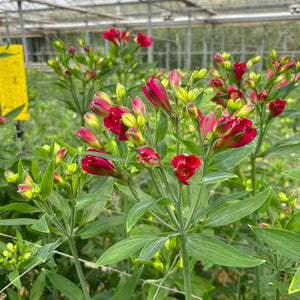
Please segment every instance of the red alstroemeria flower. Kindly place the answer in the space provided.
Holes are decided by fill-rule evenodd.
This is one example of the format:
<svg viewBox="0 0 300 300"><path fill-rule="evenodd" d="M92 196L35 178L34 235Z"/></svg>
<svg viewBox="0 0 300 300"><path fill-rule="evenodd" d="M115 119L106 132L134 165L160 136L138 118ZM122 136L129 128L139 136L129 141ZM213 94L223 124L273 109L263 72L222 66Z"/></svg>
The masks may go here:
<svg viewBox="0 0 300 300"><path fill-rule="evenodd" d="M104 118L104 124L107 129L112 132L118 135L118 140L121 141L127 141L126 132L128 128L121 122L122 116L125 113L131 113L130 111L124 108L119 108L117 105L116 107L110 108L109 111L109 115Z"/></svg>
<svg viewBox="0 0 300 300"><path fill-rule="evenodd" d="M236 63L233 65L234 71L234 78L236 82L242 81L241 80L247 70L247 68L245 63Z"/></svg>
<svg viewBox="0 0 300 300"><path fill-rule="evenodd" d="M146 86L143 86L143 91L145 95L151 103L155 106L160 107L165 110L168 114L172 114L173 110L170 104L169 97L166 89L158 79L150 79Z"/></svg>
<svg viewBox="0 0 300 300"><path fill-rule="evenodd" d="M90 149L86 151L91 153L91 154L84 157L83 157L81 161L82 165L82 170L83 170L91 174L99 176L111 176L119 179L122 177L119 171L117 171L113 165L107 160L99 157L93 156L93 152L100 153L104 153L104 152L94 149Z"/></svg>
<svg viewBox="0 0 300 300"><path fill-rule="evenodd" d="M140 153L138 154L137 161L144 165L144 166L152 168L158 166L160 163L160 157L157 152L156 152L149 146L142 146L144 147L136 148Z"/></svg>
<svg viewBox="0 0 300 300"><path fill-rule="evenodd" d="M193 155L186 156L185 155L181 155L174 157L171 162L171 165L175 168L176 172L175 173L179 180L185 185L189 185L190 184L186 181L189 179L195 174L195 170L200 166L201 162L199 158Z"/></svg>
<svg viewBox="0 0 300 300"><path fill-rule="evenodd" d="M276 116L280 114L285 108L287 102L279 99L275 100L277 101L271 102L270 101L269 108L270 112L269 113L269 117L271 118Z"/></svg>
<svg viewBox="0 0 300 300"><path fill-rule="evenodd" d="M227 95L228 99L237 100L238 98L243 99L244 99L244 97L243 93L239 90L236 89L232 86L231 85L228 89L228 91Z"/></svg>
<svg viewBox="0 0 300 300"><path fill-rule="evenodd" d="M252 128L252 122L249 120L245 118L241 119L235 118L232 123L232 128L229 134L218 139L215 145L214 144L214 149L227 148L236 148L241 147L251 142L256 136L256 129Z"/></svg>
<svg viewBox="0 0 300 300"><path fill-rule="evenodd" d="M103 38L108 40L114 44L119 47L120 45L120 32L115 30L116 29L109 29L111 30L104 32L106 33L101 34L101 35Z"/></svg>
<svg viewBox="0 0 300 300"><path fill-rule="evenodd" d="M151 37L146 36L148 35L143 35L143 34L139 32L138 34L137 32L137 37L135 39L136 43L139 44L140 47L146 48L151 46L153 41L153 38Z"/></svg>

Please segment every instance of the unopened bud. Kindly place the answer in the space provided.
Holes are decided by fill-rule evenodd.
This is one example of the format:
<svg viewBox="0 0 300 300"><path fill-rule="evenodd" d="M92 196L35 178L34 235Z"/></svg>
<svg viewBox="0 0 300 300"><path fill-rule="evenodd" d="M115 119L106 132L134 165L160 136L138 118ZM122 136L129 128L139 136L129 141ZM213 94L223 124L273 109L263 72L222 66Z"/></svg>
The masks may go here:
<svg viewBox="0 0 300 300"><path fill-rule="evenodd" d="M54 147L53 152L54 155L57 154L60 149L60 145L56 143L54 143Z"/></svg>
<svg viewBox="0 0 300 300"><path fill-rule="evenodd" d="M84 47L84 43L85 44L83 40L77 40L77 42L80 47Z"/></svg>
<svg viewBox="0 0 300 300"><path fill-rule="evenodd" d="M283 56L281 60L280 61L280 65L284 65L289 63L291 59L289 56Z"/></svg>
<svg viewBox="0 0 300 300"><path fill-rule="evenodd" d="M234 101L233 99L228 100L227 104L227 108L228 108L234 111L241 109L243 106L244 105L242 100L239 97L238 99Z"/></svg>
<svg viewBox="0 0 300 300"><path fill-rule="evenodd" d="M300 61L298 61L296 65L296 71L299 72L300 72Z"/></svg>
<svg viewBox="0 0 300 300"><path fill-rule="evenodd" d="M14 247L12 243L8 243L6 246L7 248L10 252L14 252Z"/></svg>
<svg viewBox="0 0 300 300"><path fill-rule="evenodd" d="M54 172L53 179L54 183L59 184L64 184L64 181L62 177L56 172Z"/></svg>
<svg viewBox="0 0 300 300"><path fill-rule="evenodd" d="M101 128L101 125L96 115L92 113L86 113L84 116L84 118L85 124L98 130L102 129Z"/></svg>
<svg viewBox="0 0 300 300"><path fill-rule="evenodd" d="M125 96L125 92L126 94L125 88L122 84L118 83L116 87L116 94L120 102L123 103Z"/></svg>
<svg viewBox="0 0 300 300"><path fill-rule="evenodd" d="M249 78L245 81L245 83L247 87L255 90L256 88L256 86L254 80L253 80Z"/></svg>
<svg viewBox="0 0 300 300"><path fill-rule="evenodd" d="M67 166L67 171L72 174L76 173L78 169L77 165L75 164L77 163L73 163L73 164Z"/></svg>
<svg viewBox="0 0 300 300"><path fill-rule="evenodd" d="M3 256L7 257L11 257L11 253L6 250L3 251Z"/></svg>
<svg viewBox="0 0 300 300"><path fill-rule="evenodd" d="M271 50L269 54L271 58L275 61L276 61L276 59L277 55L275 50L273 50L275 49Z"/></svg>
<svg viewBox="0 0 300 300"><path fill-rule="evenodd" d="M287 202L288 201L288 197L282 192L281 191L278 195L279 200L283 202Z"/></svg>
<svg viewBox="0 0 300 300"><path fill-rule="evenodd" d="M59 150L56 155L55 160L55 166L57 166L60 162L64 160L64 159L67 154L67 150L64 148L63 148Z"/></svg>
<svg viewBox="0 0 300 300"><path fill-rule="evenodd" d="M48 152L49 154L51 150L51 147L48 145L43 145L42 148Z"/></svg>
<svg viewBox="0 0 300 300"><path fill-rule="evenodd" d="M274 84L277 84L281 82L285 79L285 74L281 74L275 79Z"/></svg>
<svg viewBox="0 0 300 300"><path fill-rule="evenodd" d="M230 54L226 52L224 52L221 56L224 58L222 59L229 60L230 58Z"/></svg>
<svg viewBox="0 0 300 300"><path fill-rule="evenodd" d="M90 46L86 45L84 46L84 50L88 55L90 51Z"/></svg>
<svg viewBox="0 0 300 300"><path fill-rule="evenodd" d="M239 110L236 114L235 117L242 118L249 116L252 112L253 111L255 110L255 105L253 104L248 104L246 105L245 105L240 109Z"/></svg>
<svg viewBox="0 0 300 300"><path fill-rule="evenodd" d="M252 72L248 75L250 76L248 77L254 81L256 80L256 73Z"/></svg>
<svg viewBox="0 0 300 300"><path fill-rule="evenodd" d="M126 131L126 136L128 140L138 146L141 146L146 144L146 143L143 137L141 132L138 128L134 127L130 128Z"/></svg>
<svg viewBox="0 0 300 300"><path fill-rule="evenodd" d="M251 58L250 61L249 59L246 65L247 66L247 70L251 69L252 68L254 64L253 63Z"/></svg>
<svg viewBox="0 0 300 300"><path fill-rule="evenodd" d="M210 72L212 76L217 78L221 78L221 76L219 72L220 71L218 71L215 69L211 69Z"/></svg>
<svg viewBox="0 0 300 300"><path fill-rule="evenodd" d="M187 93L186 89L180 87L176 89L175 94L175 95L177 99L185 104L187 104L189 102L188 99L188 91Z"/></svg>
<svg viewBox="0 0 300 300"><path fill-rule="evenodd" d="M183 108L183 114L189 118L193 119L194 120L200 119L199 118L199 117L197 109L194 103L190 102L188 103Z"/></svg>
<svg viewBox="0 0 300 300"><path fill-rule="evenodd" d="M231 66L231 62L230 61L226 61L224 66L225 66L226 69L230 69Z"/></svg>
<svg viewBox="0 0 300 300"><path fill-rule="evenodd" d="M70 47L69 50L68 54L69 56L73 56L75 52L75 48L74 47Z"/></svg>
<svg viewBox="0 0 300 300"><path fill-rule="evenodd" d="M90 71L88 74L86 81L87 82L88 82L96 78L97 75L95 71Z"/></svg>
<svg viewBox="0 0 300 300"><path fill-rule="evenodd" d="M111 107L117 106L116 105L112 99L111 99L109 95L104 92L100 91L98 92L94 95L94 99L97 100L102 100L106 101Z"/></svg>
<svg viewBox="0 0 300 300"><path fill-rule="evenodd" d="M27 200L31 200L33 197L33 190L32 186L24 184L22 184L18 186L18 194L19 192L21 196Z"/></svg>
<svg viewBox="0 0 300 300"><path fill-rule="evenodd" d="M182 78L178 71L176 70L174 70L170 72L169 79L170 85L173 91L177 88L180 87Z"/></svg>
<svg viewBox="0 0 300 300"><path fill-rule="evenodd" d="M169 84L169 80L165 78L161 80L162 85L166 88L168 88Z"/></svg>
<svg viewBox="0 0 300 300"><path fill-rule="evenodd" d="M137 123L139 127L139 128L143 128L145 126L146 120L144 116L142 115L138 115L137 118Z"/></svg>
<svg viewBox="0 0 300 300"><path fill-rule="evenodd" d="M188 98L188 102L194 102L194 101L196 97L195 91L194 90L190 90L188 93L188 97L186 98Z"/></svg>
<svg viewBox="0 0 300 300"><path fill-rule="evenodd" d="M24 259L26 260L30 258L31 254L32 253L28 252L24 255Z"/></svg>
<svg viewBox="0 0 300 300"><path fill-rule="evenodd" d="M16 174L10 171L5 171L4 176L5 176L5 180L10 183L13 183L18 181L19 179L19 175L17 172Z"/></svg>
<svg viewBox="0 0 300 300"><path fill-rule="evenodd" d="M135 127L137 126L137 122L134 116L130 113L124 113L122 116L121 120L124 125L129 128Z"/></svg>
<svg viewBox="0 0 300 300"><path fill-rule="evenodd" d="M25 184L33 187L35 186L34 182L32 178L29 173L26 173L24 181Z"/></svg>

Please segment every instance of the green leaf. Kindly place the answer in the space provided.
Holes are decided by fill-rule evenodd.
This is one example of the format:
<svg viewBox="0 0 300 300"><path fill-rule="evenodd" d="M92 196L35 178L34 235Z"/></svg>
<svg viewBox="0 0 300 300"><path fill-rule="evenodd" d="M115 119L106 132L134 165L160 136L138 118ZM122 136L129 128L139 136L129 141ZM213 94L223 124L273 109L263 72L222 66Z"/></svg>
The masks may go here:
<svg viewBox="0 0 300 300"><path fill-rule="evenodd" d="M53 286L54 286L69 299L72 300L83 300L84 296L81 290L78 286L68 279L54 272L50 271L46 269L43 269L47 277Z"/></svg>
<svg viewBox="0 0 300 300"><path fill-rule="evenodd" d="M0 219L0 225L3 226L14 226L25 225L29 225L33 224L37 221L36 219L26 218L16 218L14 219Z"/></svg>
<svg viewBox="0 0 300 300"><path fill-rule="evenodd" d="M185 146L190 153L198 157L201 157L202 159L202 155L199 146L195 143L187 139L184 139L174 133L172 133L175 138L182 144Z"/></svg>
<svg viewBox="0 0 300 300"><path fill-rule="evenodd" d="M54 139L61 147L65 148L70 156L71 157L73 157L77 152L78 151L74 148L65 143L57 138L54 138Z"/></svg>
<svg viewBox="0 0 300 300"><path fill-rule="evenodd" d="M273 72L275 72L275 67L272 63L272 62L265 58L265 63L266 63L268 68Z"/></svg>
<svg viewBox="0 0 300 300"><path fill-rule="evenodd" d="M37 208L26 203L13 203L8 205L2 206L0 207L0 211L7 210L11 210L19 212L27 213L31 213L40 212L40 209Z"/></svg>
<svg viewBox="0 0 300 300"><path fill-rule="evenodd" d="M300 296L299 294L295 294L293 295L288 293L289 288L289 284L288 283L276 282L270 282L269 284L273 286L280 291L280 294L286 298L283 299L290 300L300 300Z"/></svg>
<svg viewBox="0 0 300 300"><path fill-rule="evenodd" d="M254 148L256 144L252 143L243 147L227 150L217 154L213 159L212 162L212 167L217 170L219 171L223 171L229 169L231 169L238 165L248 157Z"/></svg>
<svg viewBox="0 0 300 300"><path fill-rule="evenodd" d="M95 264L95 267L112 264L114 264L133 255L139 250L149 241L153 239L153 236L133 236L128 238L127 238L115 244L103 253L101 257L99 258Z"/></svg>
<svg viewBox="0 0 300 300"><path fill-rule="evenodd" d="M293 261L300 263L300 234L281 229L266 228L262 228L250 226L253 232L264 242L272 248Z"/></svg>
<svg viewBox="0 0 300 300"><path fill-rule="evenodd" d="M119 216L115 216L105 217L101 216L99 220L95 222L91 223L88 224L79 234L79 236L83 239L88 239L100 234L108 230L113 228L118 225L125 223L125 220L126 216L121 215Z"/></svg>
<svg viewBox="0 0 300 300"><path fill-rule="evenodd" d="M223 172L213 172L203 177L199 183L202 184L208 184L212 183L221 182L231 178L239 177L236 174Z"/></svg>
<svg viewBox="0 0 300 300"><path fill-rule="evenodd" d="M44 199L45 199L51 194L53 187L54 169L54 160L52 160L49 164L47 169L42 178L41 185L41 193Z"/></svg>
<svg viewBox="0 0 300 300"><path fill-rule="evenodd" d="M233 247L213 237L197 233L186 236L187 242L186 246L188 254L196 259L215 264L227 266L240 267L251 267L259 265L265 261L248 255Z"/></svg>
<svg viewBox="0 0 300 300"><path fill-rule="evenodd" d="M11 282L15 280L19 275L19 273L17 269L9 273L8 277L10 281ZM20 279L18 279L12 284L15 286L19 289L21 289L21 285L22 287Z"/></svg>
<svg viewBox="0 0 300 300"><path fill-rule="evenodd" d="M168 118L167 114L163 111L161 111L159 122L157 123L156 134L155 144L156 144L163 140L165 137L167 133L168 129Z"/></svg>
<svg viewBox="0 0 300 300"><path fill-rule="evenodd" d="M91 193L89 194L81 195L75 199L76 203L76 207L79 209L81 209L90 204L97 202L105 202L104 206L108 200L111 196L109 195L101 195L98 193Z"/></svg>
<svg viewBox="0 0 300 300"><path fill-rule="evenodd" d="M300 226L300 211L295 212L297 213L292 214L284 228L286 230L294 232L297 232Z"/></svg>
<svg viewBox="0 0 300 300"><path fill-rule="evenodd" d="M151 259L165 244L168 241L169 237L155 237L157 238L153 238L151 241L147 242L141 251L141 252L138 258L139 261L146 261Z"/></svg>
<svg viewBox="0 0 300 300"><path fill-rule="evenodd" d="M35 150L38 155L40 159L45 160L49 160L50 156L50 154L47 150L42 147L37 146L36 145Z"/></svg>
<svg viewBox="0 0 300 300"><path fill-rule="evenodd" d="M293 168L295 169L290 169L286 171L284 171L281 173L289 177L297 180L300 181L300 168Z"/></svg>
<svg viewBox="0 0 300 300"><path fill-rule="evenodd" d="M6 114L5 117L10 121L11 121L17 117L21 112L23 109L25 105L24 103L23 105L22 105Z"/></svg>
<svg viewBox="0 0 300 300"><path fill-rule="evenodd" d="M42 247L37 254L36 257L43 262L47 261L54 253L55 249L57 248L60 243L60 242L59 238L58 240L52 243L47 244Z"/></svg>
<svg viewBox="0 0 300 300"><path fill-rule="evenodd" d="M134 73L138 73L144 71L148 71L150 69L154 69L156 67L157 63L158 62L153 62L155 63L145 63L139 64L131 71Z"/></svg>
<svg viewBox="0 0 300 300"><path fill-rule="evenodd" d="M40 173L38 164L36 159L34 158L32 158L31 165L31 171L34 181L39 182L39 173Z"/></svg>
<svg viewBox="0 0 300 300"><path fill-rule="evenodd" d="M46 214L45 214L31 226L31 229L41 232L45 233L49 233L50 232L48 227L47 225L46 218Z"/></svg>
<svg viewBox="0 0 300 300"><path fill-rule="evenodd" d="M42 299L41 298L42 294L43 294L46 283L45 277L45 273L43 272L41 272L34 282L30 291L30 300Z"/></svg>
<svg viewBox="0 0 300 300"><path fill-rule="evenodd" d="M298 267L296 272L292 279L291 283L289 287L288 293L291 294L295 293L300 291L300 267Z"/></svg>
<svg viewBox="0 0 300 300"><path fill-rule="evenodd" d="M213 227L226 225L232 223L241 219L247 216L256 210L263 205L263 204L267 199L271 189L267 189L259 194L244 200L230 204L215 210L210 214L204 222L204 226L211 226Z"/></svg>
<svg viewBox="0 0 300 300"><path fill-rule="evenodd" d="M21 158L18 162L18 170L19 176L23 176L21 175L25 172Z"/></svg>
<svg viewBox="0 0 300 300"><path fill-rule="evenodd" d="M138 220L147 210L152 208L155 204L161 200L160 198L159 200L153 201L145 201L136 203L130 210L128 214L126 224L127 232L129 232L134 225L135 225Z"/></svg>
<svg viewBox="0 0 300 300"><path fill-rule="evenodd" d="M121 300L119 299L126 300L130 300L135 299L134 294L134 292L139 282L139 280L143 270L143 266L142 266L138 269L127 279L121 280L117 287L117 289L114 295L111 299L112 300Z"/></svg>

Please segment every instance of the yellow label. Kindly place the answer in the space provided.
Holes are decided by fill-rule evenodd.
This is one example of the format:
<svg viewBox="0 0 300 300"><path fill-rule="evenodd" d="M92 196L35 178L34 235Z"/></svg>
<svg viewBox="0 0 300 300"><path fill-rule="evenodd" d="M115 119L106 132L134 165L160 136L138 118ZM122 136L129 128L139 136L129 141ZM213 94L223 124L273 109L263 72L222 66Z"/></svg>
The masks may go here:
<svg viewBox="0 0 300 300"><path fill-rule="evenodd" d="M0 57L0 95L1 115L5 115L11 111L19 107L24 104L25 105L22 111L14 120L29 120L28 101L25 70L22 45L10 45L8 46L0 46L0 53L4 53L3 52L15 54L11 56L5 57Z"/></svg>

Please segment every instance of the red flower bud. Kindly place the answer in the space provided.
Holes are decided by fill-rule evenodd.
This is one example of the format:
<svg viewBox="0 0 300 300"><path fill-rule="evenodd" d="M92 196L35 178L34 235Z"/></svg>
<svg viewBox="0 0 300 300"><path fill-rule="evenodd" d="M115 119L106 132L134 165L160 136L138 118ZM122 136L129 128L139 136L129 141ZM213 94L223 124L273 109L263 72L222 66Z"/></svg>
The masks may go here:
<svg viewBox="0 0 300 300"><path fill-rule="evenodd" d="M90 51L90 46L89 45L85 45L84 48L84 50L88 55Z"/></svg>
<svg viewBox="0 0 300 300"><path fill-rule="evenodd" d="M93 148L99 149L102 150L104 149L104 145L100 142L95 134L90 130L86 128L80 128L76 135L82 142Z"/></svg>
<svg viewBox="0 0 300 300"><path fill-rule="evenodd" d="M132 104L132 108L133 112L137 114L138 115L142 114L141 115L145 116L146 111L144 103L141 98L137 97L133 98L135 99L130 99Z"/></svg>
<svg viewBox="0 0 300 300"><path fill-rule="evenodd" d="M63 160L67 154L67 150L64 148L63 148L59 150L56 155L55 160L55 166L57 166L62 160L63 162Z"/></svg>
<svg viewBox="0 0 300 300"><path fill-rule="evenodd" d="M70 47L68 54L69 56L73 56L75 52L75 48L74 47Z"/></svg>
<svg viewBox="0 0 300 300"><path fill-rule="evenodd" d="M8 121L6 117L4 116L0 116L0 126L6 124Z"/></svg>
<svg viewBox="0 0 300 300"><path fill-rule="evenodd" d="M109 115L109 110L111 107L111 105L105 101L103 100L97 100L93 99L92 102L92 104L90 106L91 110L97 115L101 117L105 117Z"/></svg>
<svg viewBox="0 0 300 300"><path fill-rule="evenodd" d="M223 67L225 65L225 61L221 55L220 54L216 54L213 60L214 60L215 64L221 67Z"/></svg>
<svg viewBox="0 0 300 300"><path fill-rule="evenodd" d="M216 104L220 105L225 108L226 108L227 104L227 102L225 98L224 99L225 95L223 93L219 92L218 91L215 97L211 99L211 101L216 103Z"/></svg>
<svg viewBox="0 0 300 300"><path fill-rule="evenodd" d="M152 168L158 166L160 163L160 157L151 147L147 146L142 146L144 147L136 148L136 150L138 150L140 152L137 158L137 161L144 165L144 166Z"/></svg>
<svg viewBox="0 0 300 300"><path fill-rule="evenodd" d="M209 85L215 90L218 90L225 91L225 86L223 82L224 81L219 80L221 79L214 78L213 79L209 81Z"/></svg>
<svg viewBox="0 0 300 300"><path fill-rule="evenodd" d="M181 82L182 78L180 74L179 74L177 70L174 70L170 72L169 77L170 85L173 91L177 88L181 86Z"/></svg>
<svg viewBox="0 0 300 300"><path fill-rule="evenodd" d="M280 114L285 108L287 102L279 99L278 99L274 102L270 102L269 107L270 112L269 113L269 117L271 118L276 116Z"/></svg>
<svg viewBox="0 0 300 300"><path fill-rule="evenodd" d="M269 92L267 91L260 91L257 98L259 103L264 103L267 99Z"/></svg>
<svg viewBox="0 0 300 300"><path fill-rule="evenodd" d="M186 181L189 179L195 174L195 170L199 168L201 162L199 158L193 155L186 156L184 155L181 155L174 157L171 162L171 164L175 169L175 173L179 180L185 185L189 185L190 184Z"/></svg>

